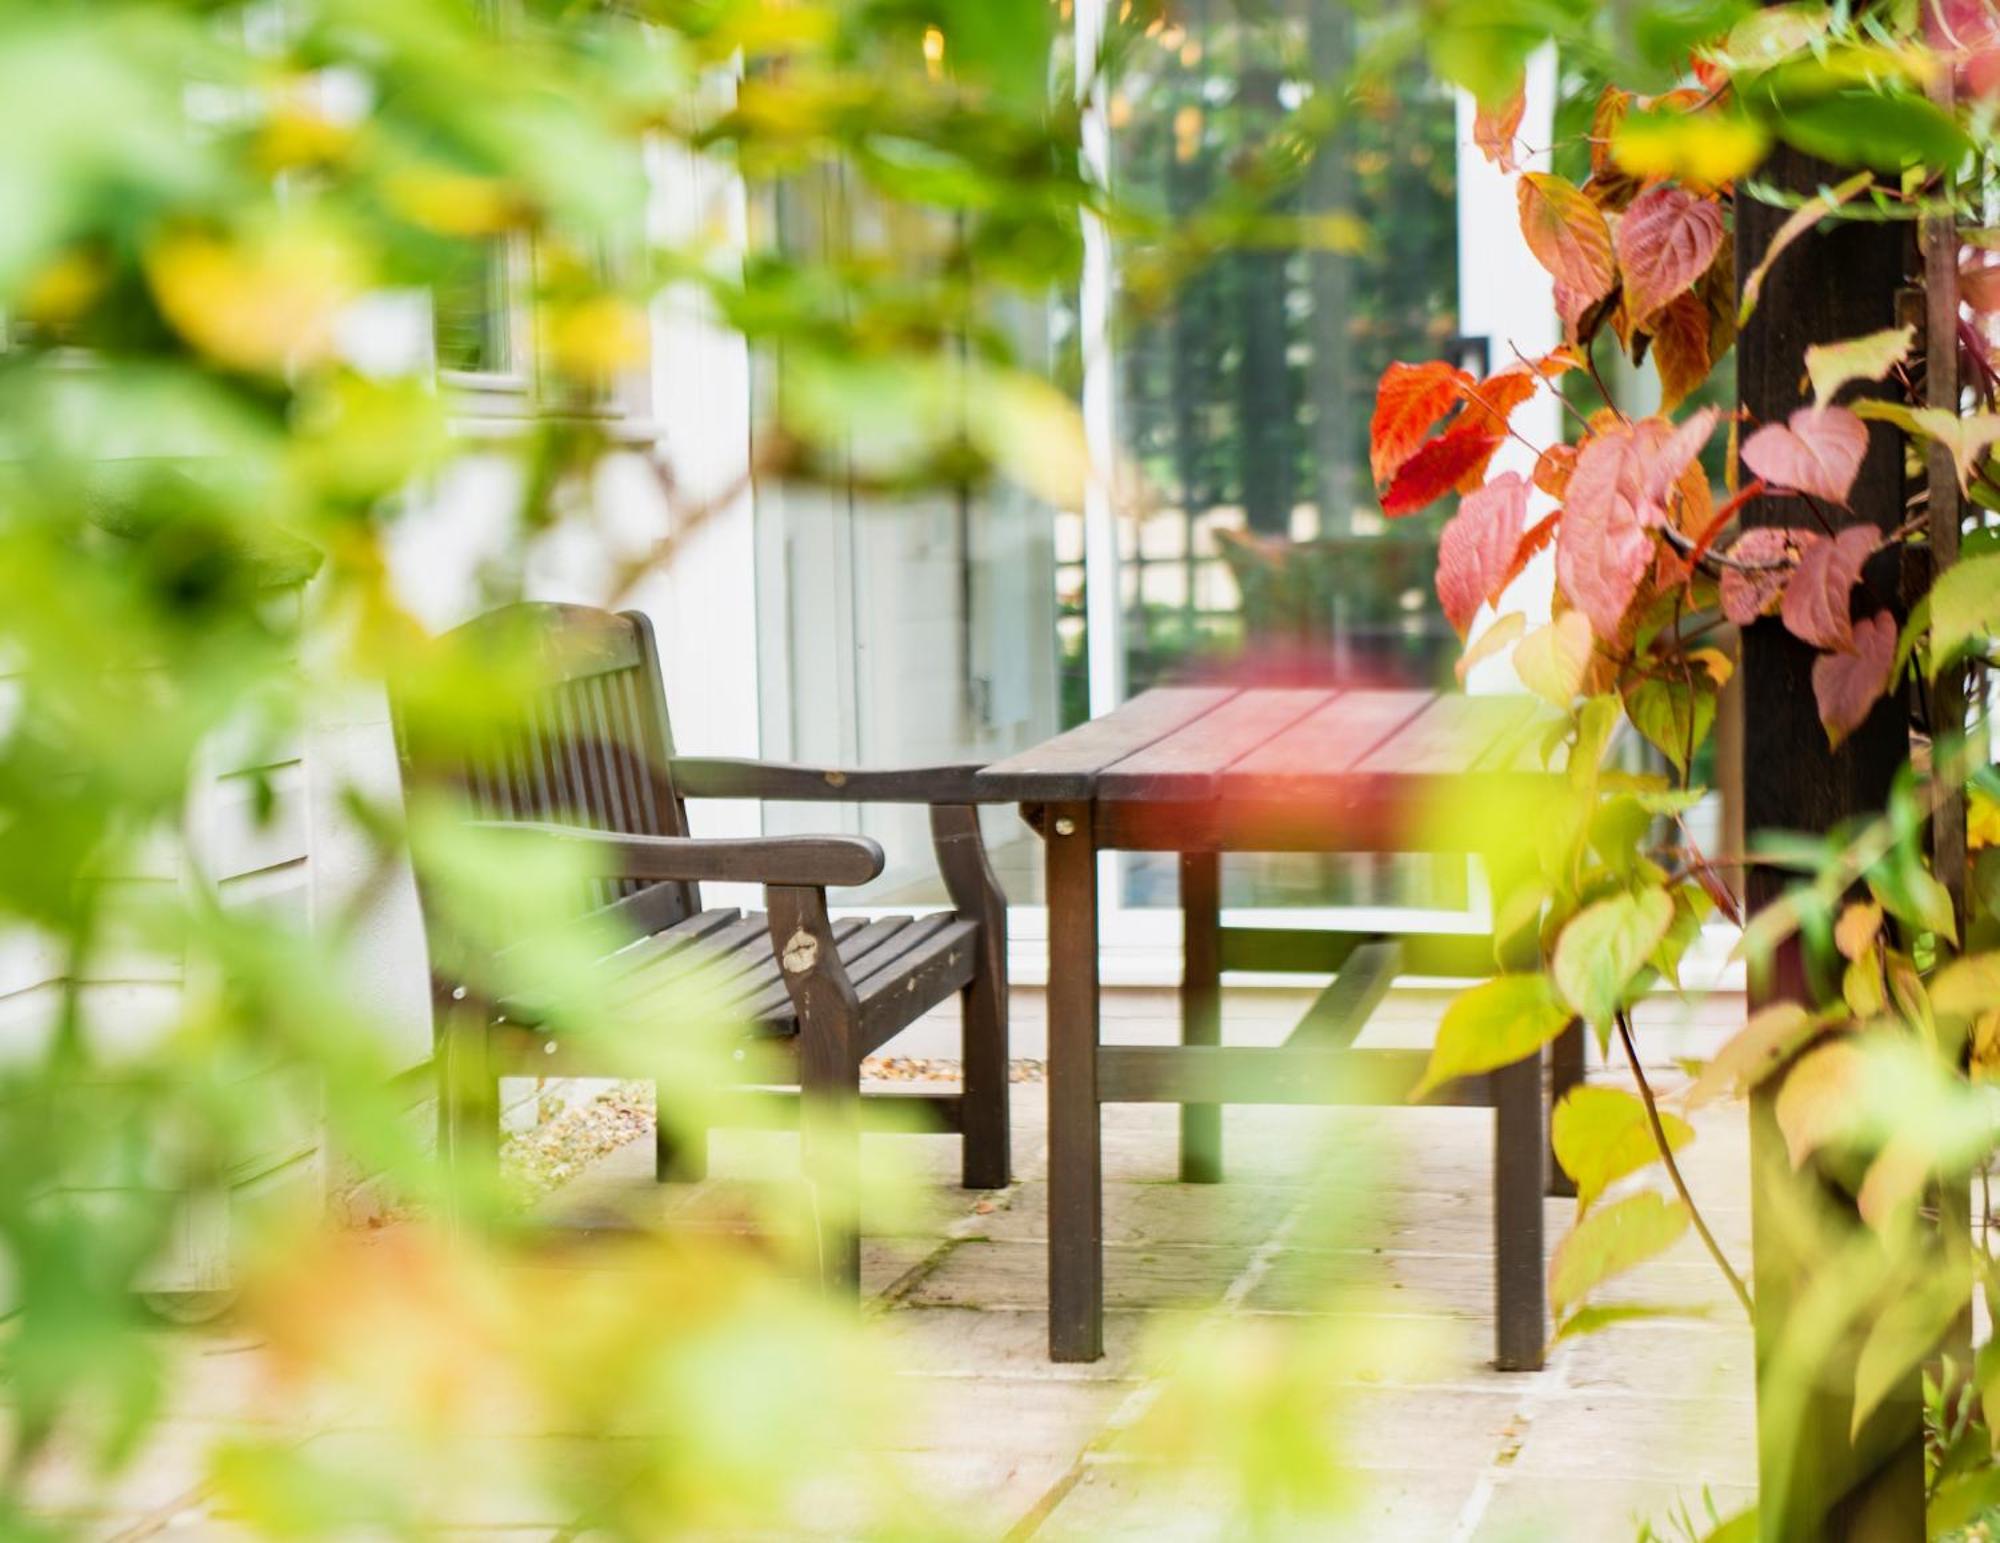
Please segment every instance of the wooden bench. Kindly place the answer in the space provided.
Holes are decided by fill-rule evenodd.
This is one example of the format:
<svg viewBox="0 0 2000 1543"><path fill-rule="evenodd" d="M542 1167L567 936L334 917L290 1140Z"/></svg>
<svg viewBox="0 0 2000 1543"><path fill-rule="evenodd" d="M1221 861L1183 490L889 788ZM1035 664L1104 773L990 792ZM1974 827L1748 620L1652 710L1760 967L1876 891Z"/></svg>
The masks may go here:
<svg viewBox="0 0 2000 1543"><path fill-rule="evenodd" d="M445 640L474 658L535 658L532 686L471 737L399 699L396 717L407 787L448 791L470 824L492 836L573 848L603 877L583 903L629 938L598 961L600 999L611 1018L652 1028L698 1001L707 1015L789 1057L796 1091L703 1089L700 1103L712 1122L805 1113L805 1174L818 1193L823 1273L851 1287L860 1262L853 1214L860 1061L956 993L963 1003L963 1091L921 1097L935 1127L960 1132L964 1186L995 1189L1009 1182L1005 900L988 863L975 806L974 766L866 772L675 755L653 632L643 614L524 603L476 619ZM556 1004L494 987L496 958L467 953L465 939L446 935L445 907L423 893L438 1010L441 1148L450 1162L490 1162L497 1145L500 1077L590 1072L589 1034L564 1032ZM878 844L852 835L710 839L688 835L688 798L928 803L938 866L953 908L930 915L832 919L826 892L871 881L884 866ZM763 885L763 911L703 906L700 884L732 880ZM699 1176L706 1153L661 1134L656 1167L661 1178Z"/></svg>

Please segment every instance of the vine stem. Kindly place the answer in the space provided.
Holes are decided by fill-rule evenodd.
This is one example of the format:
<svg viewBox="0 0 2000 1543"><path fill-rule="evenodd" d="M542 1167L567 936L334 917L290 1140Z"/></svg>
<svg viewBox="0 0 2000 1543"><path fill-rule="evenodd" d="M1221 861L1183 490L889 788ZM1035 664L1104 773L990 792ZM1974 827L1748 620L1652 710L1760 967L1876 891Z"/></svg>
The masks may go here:
<svg viewBox="0 0 2000 1543"><path fill-rule="evenodd" d="M1737 1300L1747 1315L1754 1311L1752 1298L1746 1286L1727 1258L1708 1226L1687 1185L1674 1156L1660 1117L1655 1094L1643 1070L1627 1013L1620 1011L1616 1017L1619 1034L1642 1098L1653 1138L1674 1188L1687 1209L1695 1229L1715 1263L1727 1280Z"/></svg>

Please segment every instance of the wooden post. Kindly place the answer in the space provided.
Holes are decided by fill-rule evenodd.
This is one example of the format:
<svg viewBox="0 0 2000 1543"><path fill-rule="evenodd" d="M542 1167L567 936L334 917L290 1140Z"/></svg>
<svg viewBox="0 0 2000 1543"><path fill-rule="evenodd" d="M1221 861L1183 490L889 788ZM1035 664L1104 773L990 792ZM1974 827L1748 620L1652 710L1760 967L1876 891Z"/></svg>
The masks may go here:
<svg viewBox="0 0 2000 1543"><path fill-rule="evenodd" d="M1752 1211L1758 1378L1761 1536L1767 1539L1923 1537L1924 1505L1920 1388L1913 1371L1850 1440L1855 1342L1823 1364L1797 1423L1774 1419L1772 1365L1788 1319L1815 1259L1795 1252L1782 1220L1828 1193L1812 1167L1794 1174L1774 1118L1775 1078L1753 1098L1751 1111ZM1838 751L1829 752L1810 683L1814 651L1785 632L1776 618L1746 628L1742 650L1744 809L1747 830L1826 831L1846 816L1883 809L1894 773L1909 753L1906 709L1900 698L1884 701ZM1755 422L1781 421L1800 406L1804 348L1894 326L1906 267L1907 229L1897 223L1836 223L1787 249L1765 277L1761 302L1739 341L1739 403ZM1889 426L1876 424L1849 511L1825 510L1832 521L1894 527L1902 516L1902 445ZM1740 192L1735 206L1738 275L1754 271L1788 212ZM1759 180L1806 198L1845 173L1781 146L1759 171ZM1752 1007L1782 999L1811 1001L1802 955L1789 943L1752 987ZM1855 604L1865 615L1898 594L1897 557L1886 551L1873 562ZM1745 509L1744 525L1811 525L1814 515L1797 499L1763 498ZM1750 910L1772 903L1784 889L1783 875L1759 867L1745 878Z"/></svg>

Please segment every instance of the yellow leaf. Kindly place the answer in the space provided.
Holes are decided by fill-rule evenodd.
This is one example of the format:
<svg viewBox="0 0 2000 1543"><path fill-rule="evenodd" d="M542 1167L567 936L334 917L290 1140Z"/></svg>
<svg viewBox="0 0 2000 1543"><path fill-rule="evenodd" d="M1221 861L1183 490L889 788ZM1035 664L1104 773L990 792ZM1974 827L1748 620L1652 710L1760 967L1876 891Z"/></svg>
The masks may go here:
<svg viewBox="0 0 2000 1543"><path fill-rule="evenodd" d="M1740 114L1709 112L1698 113L1645 112L1628 114L1614 132L1611 154L1620 169L1643 179L1668 179L1705 188L1728 184L1756 169L1768 148L1769 138L1758 124Z"/></svg>
<svg viewBox="0 0 2000 1543"><path fill-rule="evenodd" d="M1967 790L1967 846L1975 850L2000 845L2000 802L1976 785Z"/></svg>
<svg viewBox="0 0 2000 1543"><path fill-rule="evenodd" d="M1585 1084L1572 1089L1553 1112L1551 1130L1553 1151L1561 1167L1577 1184L1579 1210L1586 1210L1611 1184L1659 1160L1660 1154L1641 1098L1618 1088ZM1685 1121L1662 1111L1661 1124L1671 1149L1678 1150L1694 1138L1694 1131Z"/></svg>
<svg viewBox="0 0 2000 1543"><path fill-rule="evenodd" d="M583 380L600 380L641 363L646 357L648 330L644 310L617 295L603 294L549 304L543 319L545 348L550 365L561 373Z"/></svg>
<svg viewBox="0 0 2000 1543"><path fill-rule="evenodd" d="M1688 657L1691 661L1701 665L1718 689L1727 685L1734 672L1734 662L1721 650L1711 647L1692 650Z"/></svg>
<svg viewBox="0 0 2000 1543"><path fill-rule="evenodd" d="M1525 616L1519 612L1510 612L1498 618L1467 646L1455 666L1456 678L1462 685L1471 671L1482 661L1498 653L1521 638L1526 626Z"/></svg>
<svg viewBox="0 0 2000 1543"><path fill-rule="evenodd" d="M1654 1192L1643 1192L1585 1214L1557 1246L1550 1267L1550 1306L1559 1314L1609 1278L1633 1268L1669 1248L1687 1229L1691 1220L1685 1207Z"/></svg>
<svg viewBox="0 0 2000 1543"><path fill-rule="evenodd" d="M471 238L497 236L524 223L524 207L507 184L499 179L436 168L413 168L394 173L385 180L384 195L392 208L415 225L445 236Z"/></svg>
<svg viewBox="0 0 2000 1543"><path fill-rule="evenodd" d="M271 374L323 358L331 348L335 316L362 288L360 265L347 245L324 230L300 224L239 238L187 231L164 236L146 252L145 271L162 315L191 345L227 366Z"/></svg>
<svg viewBox="0 0 2000 1543"><path fill-rule="evenodd" d="M1835 943L1841 955L1851 961L1860 959L1870 951L1880 931L1883 917L1882 907L1878 903L1857 901L1850 904L1844 909L1835 927Z"/></svg>
<svg viewBox="0 0 2000 1543"><path fill-rule="evenodd" d="M310 101L293 94L277 106L258 129L254 150L255 159L260 167L270 174L337 164L347 156L357 138L353 125L334 120L316 109Z"/></svg>
<svg viewBox="0 0 2000 1543"><path fill-rule="evenodd" d="M1719 1098L1747 1093L1805 1044L1820 1028L1819 1020L1799 1003L1780 1002L1759 1010L1706 1064L1685 1096L1684 1105L1691 1111Z"/></svg>
<svg viewBox="0 0 2000 1543"><path fill-rule="evenodd" d="M1838 1139L1852 1127L1858 1095L1868 1074L1867 1057L1850 1035L1823 1045L1801 1058L1788 1072L1775 1100L1774 1114L1784 1137L1792 1166L1797 1169L1816 1150Z"/></svg>
<svg viewBox="0 0 2000 1543"><path fill-rule="evenodd" d="M1526 635L1515 649L1512 663L1523 684L1558 708L1567 710L1580 690L1592 659L1595 645L1588 618L1580 611L1568 611Z"/></svg>
<svg viewBox="0 0 2000 1543"><path fill-rule="evenodd" d="M1990 952L1963 956L1943 968L1929 983L1928 994L1931 1005L1936 1012L1967 1018L2000 1007L2000 953Z"/></svg>
<svg viewBox="0 0 2000 1543"><path fill-rule="evenodd" d="M1503 974L1462 993L1446 1008L1428 1065L1411 1098L1417 1100L1447 1081L1509 1065L1535 1053L1564 1030L1572 1015L1556 998L1549 980L1540 973Z"/></svg>
<svg viewBox="0 0 2000 1543"><path fill-rule="evenodd" d="M57 255L31 275L21 289L15 308L24 320L56 327L77 320L97 301L111 278L108 262L96 252L72 248Z"/></svg>

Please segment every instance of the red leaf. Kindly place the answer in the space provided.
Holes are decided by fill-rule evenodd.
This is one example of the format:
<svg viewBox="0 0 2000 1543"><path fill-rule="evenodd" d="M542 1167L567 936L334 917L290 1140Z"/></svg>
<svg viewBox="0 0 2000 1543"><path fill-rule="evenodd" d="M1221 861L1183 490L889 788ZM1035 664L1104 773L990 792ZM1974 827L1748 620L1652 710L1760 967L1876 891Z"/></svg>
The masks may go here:
<svg viewBox="0 0 2000 1543"><path fill-rule="evenodd" d="M1721 608L1729 621L1745 627L1762 615L1775 613L1800 553L1822 539L1816 532L1787 528L1765 527L1747 531L1726 554L1735 562L1775 565L1748 569L1724 568L1719 585Z"/></svg>
<svg viewBox="0 0 2000 1543"><path fill-rule="evenodd" d="M1436 587L1446 617L1463 638L1482 603L1498 598L1520 541L1525 520L1529 486L1517 473L1506 473L1467 496L1440 535Z"/></svg>
<svg viewBox="0 0 2000 1543"><path fill-rule="evenodd" d="M1462 422L1480 424L1487 432L1504 433L1514 410L1534 394L1540 378L1535 371L1524 365L1517 365L1497 373L1484 381L1466 388L1467 404Z"/></svg>
<svg viewBox="0 0 2000 1543"><path fill-rule="evenodd" d="M1723 238L1723 223L1719 207L1711 200L1699 198L1675 184L1661 183L1639 194L1621 218L1615 238L1616 258L1624 278L1626 304L1632 319L1642 327L1667 303L1690 289L1711 264Z"/></svg>
<svg viewBox="0 0 2000 1543"><path fill-rule="evenodd" d="M1472 136L1474 144L1491 162L1510 175L1519 169L1515 154L1516 139L1524 115L1526 102L1524 89L1517 89L1512 96L1492 109L1482 106L1476 112Z"/></svg>
<svg viewBox="0 0 2000 1543"><path fill-rule="evenodd" d="M1558 309L1565 323L1573 327L1587 309L1610 292L1617 278L1610 231L1601 212L1583 193L1565 179L1543 172L1522 175L1517 190L1521 226L1529 247L1543 267L1555 278Z"/></svg>
<svg viewBox="0 0 2000 1543"><path fill-rule="evenodd" d="M1837 746L1864 721L1891 682L1898 645L1898 627L1889 612L1880 612L1853 625L1851 651L1824 654L1813 664L1812 681L1819 714L1831 745Z"/></svg>
<svg viewBox="0 0 2000 1543"><path fill-rule="evenodd" d="M1785 424L1768 423L1751 435L1741 446L1741 458L1753 473L1773 485L1845 506L1868 449L1868 426L1853 413L1841 407L1808 407L1795 410Z"/></svg>
<svg viewBox="0 0 2000 1543"><path fill-rule="evenodd" d="M1376 404L1370 427L1370 461L1377 485L1389 479L1414 455L1435 426L1460 402L1465 388L1473 384L1472 375L1440 360L1414 364L1399 361L1391 363L1379 382Z"/></svg>
<svg viewBox="0 0 2000 1543"><path fill-rule="evenodd" d="M1529 562L1555 539L1563 512L1559 509L1549 512L1523 535L1501 584L1502 590L1513 583L1525 570Z"/></svg>
<svg viewBox="0 0 2000 1543"><path fill-rule="evenodd" d="M1795 572L1786 586L1781 615L1786 629L1804 641L1822 648L1845 650L1853 645L1850 598L1866 560L1881 546L1880 531L1865 525L1840 530L1832 540L1822 539L1804 547Z"/></svg>
<svg viewBox="0 0 2000 1543"><path fill-rule="evenodd" d="M1484 469L1502 441L1503 436L1485 431L1474 425L1454 424L1445 434L1427 442L1404 463L1380 499L1385 514L1398 518L1418 511L1458 486L1463 479Z"/></svg>
<svg viewBox="0 0 2000 1543"><path fill-rule="evenodd" d="M1657 507L1649 511L1645 494L1647 459L1629 426L1600 433L1581 448L1569 484L1557 548L1557 576L1564 595L1589 618L1598 637L1615 640L1621 622L1650 566L1655 545L1649 528L1658 522Z"/></svg>
<svg viewBox="0 0 2000 1543"><path fill-rule="evenodd" d="M1710 357L1710 319L1707 306L1693 293L1678 296L1652 319L1653 356L1662 386L1662 409L1670 412L1703 384L1713 363Z"/></svg>

